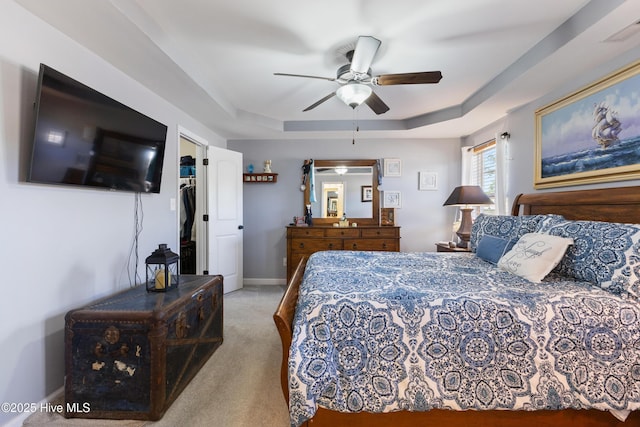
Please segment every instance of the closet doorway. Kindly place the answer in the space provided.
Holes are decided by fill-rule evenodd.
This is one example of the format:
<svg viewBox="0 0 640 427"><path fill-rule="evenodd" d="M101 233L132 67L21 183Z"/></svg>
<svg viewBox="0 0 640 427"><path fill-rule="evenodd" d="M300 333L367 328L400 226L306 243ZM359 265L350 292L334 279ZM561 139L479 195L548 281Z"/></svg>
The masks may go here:
<svg viewBox="0 0 640 427"><path fill-rule="evenodd" d="M206 141L179 126L179 155L181 173L179 175L178 212L181 266L181 274L191 274L195 261L195 274L221 274L224 278L224 292L227 293L243 287L243 235L242 154L234 151L208 145ZM186 190L187 186L196 187ZM195 202L191 201L195 193ZM195 159L193 167L191 158Z"/></svg>
<svg viewBox="0 0 640 427"><path fill-rule="evenodd" d="M201 191L204 186L202 178L203 170L197 166L202 164L202 155L203 147L196 142L186 137L181 132L179 144L179 184L178 203L180 254L180 274L201 274L205 268L203 262L205 249L206 240L204 240L202 218L202 211L205 194Z"/></svg>

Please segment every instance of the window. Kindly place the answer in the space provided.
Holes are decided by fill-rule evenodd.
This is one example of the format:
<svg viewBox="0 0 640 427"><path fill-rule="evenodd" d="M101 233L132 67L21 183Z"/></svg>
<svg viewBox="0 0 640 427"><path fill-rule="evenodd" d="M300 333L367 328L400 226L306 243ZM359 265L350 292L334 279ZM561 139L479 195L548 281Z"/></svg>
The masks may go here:
<svg viewBox="0 0 640 427"><path fill-rule="evenodd" d="M479 145L472 148L470 183L481 187L484 192L495 202L496 198L496 180L497 176L496 167L496 143L495 139ZM478 213L497 214L495 204L482 206L478 207Z"/></svg>

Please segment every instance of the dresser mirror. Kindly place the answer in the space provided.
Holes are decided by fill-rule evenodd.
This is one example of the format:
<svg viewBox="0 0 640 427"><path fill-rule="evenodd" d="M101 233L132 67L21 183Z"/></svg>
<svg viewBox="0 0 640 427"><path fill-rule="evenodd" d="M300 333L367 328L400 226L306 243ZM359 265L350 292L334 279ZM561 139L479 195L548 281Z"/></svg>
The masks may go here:
<svg viewBox="0 0 640 427"><path fill-rule="evenodd" d="M356 223L360 225L379 225L379 204L377 160L314 160L313 165L314 170L315 194L315 201L311 202L310 182L304 188L304 205L311 205L314 225L331 225L338 222L344 213L351 224Z"/></svg>

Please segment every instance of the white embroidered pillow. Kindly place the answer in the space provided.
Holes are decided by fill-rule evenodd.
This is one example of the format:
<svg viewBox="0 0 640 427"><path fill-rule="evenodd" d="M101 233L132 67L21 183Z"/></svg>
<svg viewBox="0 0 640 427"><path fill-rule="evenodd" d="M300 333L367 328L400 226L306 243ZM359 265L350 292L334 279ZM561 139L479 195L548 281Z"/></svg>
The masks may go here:
<svg viewBox="0 0 640 427"><path fill-rule="evenodd" d="M498 267L536 283L542 281L547 275L560 261L564 255L568 247L573 244L573 239L546 234L538 233L526 233L516 243L511 250L502 256L498 262Z"/></svg>

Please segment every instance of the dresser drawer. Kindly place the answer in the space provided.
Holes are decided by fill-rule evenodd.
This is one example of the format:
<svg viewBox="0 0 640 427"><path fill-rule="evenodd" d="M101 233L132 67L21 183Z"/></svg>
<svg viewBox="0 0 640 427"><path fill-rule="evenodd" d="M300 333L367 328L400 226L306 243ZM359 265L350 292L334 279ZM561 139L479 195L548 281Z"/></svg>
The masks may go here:
<svg viewBox="0 0 640 427"><path fill-rule="evenodd" d="M375 228L371 229L363 228L361 231L361 237L366 238L393 238L398 237L399 233L397 228L393 227L394 228L384 228Z"/></svg>
<svg viewBox="0 0 640 427"><path fill-rule="evenodd" d="M399 244L397 239L345 239L344 244L344 250L351 250L374 251L399 251Z"/></svg>
<svg viewBox="0 0 640 427"><path fill-rule="evenodd" d="M322 228L304 227L299 227L295 228L291 227L293 228L289 228L289 236L293 238L302 237L324 237L324 231Z"/></svg>
<svg viewBox="0 0 640 427"><path fill-rule="evenodd" d="M343 241L340 239L331 239L327 238L321 239L305 239L300 238L291 240L291 247L292 253L309 254L319 251L328 250L343 250Z"/></svg>
<svg viewBox="0 0 640 427"><path fill-rule="evenodd" d="M350 238L360 237L360 230L356 228L337 227L335 228L330 228L325 230L326 237L341 237L339 238L352 237Z"/></svg>
<svg viewBox="0 0 640 427"><path fill-rule="evenodd" d="M287 282L289 282L300 260L316 252L329 250L396 251L400 251L400 227L377 227L373 226L359 227L303 227L287 226Z"/></svg>

